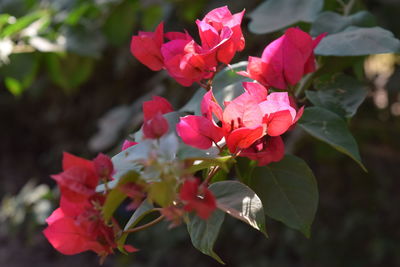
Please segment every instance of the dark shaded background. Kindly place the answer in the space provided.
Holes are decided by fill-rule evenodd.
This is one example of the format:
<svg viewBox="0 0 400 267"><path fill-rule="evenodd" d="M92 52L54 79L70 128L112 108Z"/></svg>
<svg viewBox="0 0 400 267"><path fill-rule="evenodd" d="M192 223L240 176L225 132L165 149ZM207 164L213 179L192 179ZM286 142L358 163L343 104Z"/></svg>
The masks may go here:
<svg viewBox="0 0 400 267"><path fill-rule="evenodd" d="M307 161L313 170L318 182L320 193L320 202L310 240L298 233L270 219L267 224L270 239L266 239L259 233L239 221L228 219L224 225L216 246L217 253L227 262L227 266L283 266L400 266L400 213L398 209L400 201L400 118L391 112L391 105L399 101L400 79L400 69L398 64L386 87L388 103L385 107L378 108L374 100L375 89L373 79L369 85L369 96L351 123L351 129L359 144L362 157L369 172L365 173L350 159L324 144L306 136L299 139L293 152ZM136 111L140 103L139 99L153 92L165 96L178 108L195 92L196 88L184 89L160 72L156 73L139 64L129 53L129 38L117 45L108 42L95 61L95 67L88 80L72 90L66 90L46 79L46 69L41 69L33 85L19 97L12 96L0 83L0 198L18 194L27 181L33 179L39 184L55 185L48 175L61 171L61 151L67 151L91 159L99 151L114 154L126 134L133 132L140 121L140 115ZM53 249L40 232L44 227L35 222L28 205L26 217L22 222L14 223L8 218L0 222L0 266L97 266L97 257L91 253L73 256L63 256ZM133 239L133 243L142 250L131 256L110 256L103 266L221 266L193 248L184 226L168 231L166 225L160 224L153 229L138 233ZM170 1L167 6L163 1L141 1L139 5L158 6L169 10L164 15L168 30L185 28L195 34L194 18L200 18L214 7L223 5L226 1L200 1L188 11L192 1ZM395 0L363 1L367 9L377 16L379 24L400 37L400 2ZM274 35L255 35L247 32L246 19L243 26L247 44L245 51L238 54L233 62L244 60L250 55L258 55ZM249 12L262 1L248 0L229 3L230 9L236 13L245 7ZM132 34L143 28L144 22L139 20L131 29ZM46 198L55 204L56 197L49 194ZM99 119L104 124L103 131L99 130ZM161 20L156 11L154 21ZM116 136L107 134L110 129Z"/></svg>

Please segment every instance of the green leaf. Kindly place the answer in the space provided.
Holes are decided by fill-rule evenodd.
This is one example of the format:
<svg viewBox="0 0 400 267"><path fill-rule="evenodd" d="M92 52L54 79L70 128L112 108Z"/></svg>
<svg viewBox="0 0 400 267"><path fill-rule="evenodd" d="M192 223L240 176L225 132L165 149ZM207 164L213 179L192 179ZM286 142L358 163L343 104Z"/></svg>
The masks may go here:
<svg viewBox="0 0 400 267"><path fill-rule="evenodd" d="M135 182L137 181L139 177L138 173L134 172L129 172L123 177L119 180L118 184L115 188L108 192L104 205L102 209L103 215L103 217L105 221L109 221L111 218L116 209L117 209L127 196L122 192L119 190L119 186L125 184L129 182Z"/></svg>
<svg viewBox="0 0 400 267"><path fill-rule="evenodd" d="M254 169L257 165L257 161L251 160L247 158L243 157L238 157L237 159L236 157L236 162L235 167L237 175L239 176L239 180L245 184L247 184L248 185L250 180L252 176L252 173Z"/></svg>
<svg viewBox="0 0 400 267"><path fill-rule="evenodd" d="M175 192L176 184L176 179L174 178L172 179L167 179L160 182L154 182L149 185L148 197L150 200L155 202L162 207L166 207L172 204L173 201L176 197L176 190Z"/></svg>
<svg viewBox="0 0 400 267"><path fill-rule="evenodd" d="M318 204L318 190L315 178L311 170L303 160L291 155L287 155L279 162L270 163L269 165L255 168L250 182L250 186L257 194L260 198L263 204L265 213L272 218L282 222L288 226L302 232L306 237L310 237L310 229L315 216Z"/></svg>
<svg viewBox="0 0 400 267"><path fill-rule="evenodd" d="M284 28L298 22L313 22L323 6L323 0L268 0L259 5L254 11L250 13L250 17L252 20L249 25L249 30L254 33L261 34L273 32Z"/></svg>
<svg viewBox="0 0 400 267"><path fill-rule="evenodd" d="M208 220L204 220L200 218L194 214L190 214L187 223L187 227L193 246L200 251L205 254L212 257L220 263L224 264L221 258L213 251L213 247L218 235L225 216L225 213L219 210L215 210Z"/></svg>
<svg viewBox="0 0 400 267"><path fill-rule="evenodd" d="M335 12L329 11L325 11L327 12L320 13L316 20L313 22L312 27L310 33L313 37L323 33L333 34L341 31L350 26L371 27L376 25L375 17L370 13L366 11L360 11L356 13L349 16L343 16Z"/></svg>
<svg viewBox="0 0 400 267"><path fill-rule="evenodd" d="M17 80L11 77L5 77L4 81L7 88L14 96L18 97L23 93L24 89L24 88L21 83Z"/></svg>
<svg viewBox="0 0 400 267"><path fill-rule="evenodd" d="M39 59L37 54L33 53L20 53L16 54L10 54L10 63L0 66L0 75L6 77L5 82L8 89L14 94L18 95L20 94L33 83L39 68Z"/></svg>
<svg viewBox="0 0 400 267"><path fill-rule="evenodd" d="M363 28L351 26L341 32L329 35L322 39L319 45L316 47L315 52L317 55L330 56L355 56L385 53L395 53L400 52L400 41L394 37L394 35L389 31L379 27Z"/></svg>
<svg viewBox="0 0 400 267"><path fill-rule="evenodd" d="M141 204L135 211L134 213L125 225L124 230L125 231L135 226L141 219L148 214L153 211L154 206L151 202L146 199L141 203Z"/></svg>
<svg viewBox="0 0 400 267"><path fill-rule="evenodd" d="M2 30L3 26L7 24L11 16L8 14L0 14L0 30Z"/></svg>
<svg viewBox="0 0 400 267"><path fill-rule="evenodd" d="M228 163L233 159L232 156L222 156L224 157L208 158L197 158L195 164L191 166L188 170L190 173L194 173L200 170L206 169L212 166L220 166L222 170L226 171L227 173L229 170Z"/></svg>
<svg viewBox="0 0 400 267"><path fill-rule="evenodd" d="M133 31L134 26L137 18L135 14L138 7L138 2L134 1L124 1L123 3L116 7L108 18L104 25L103 32L104 30L105 35L110 43L114 45L121 45L128 41Z"/></svg>
<svg viewBox="0 0 400 267"><path fill-rule="evenodd" d="M261 232L267 237L267 233L265 227L265 216L263 206L261 201L257 194L247 186L237 181L224 181L211 184L209 188L216 198L217 200L217 207L228 214L238 219L243 221Z"/></svg>
<svg viewBox="0 0 400 267"><path fill-rule="evenodd" d="M62 88L67 93L75 92L81 84L85 82L90 76L93 70L94 66L94 62L93 58L83 57L73 54L63 55L52 53L46 55L47 70L49 74L52 81Z"/></svg>
<svg viewBox="0 0 400 267"><path fill-rule="evenodd" d="M225 101L229 101L238 96L245 91L242 86L242 82L251 80L243 76L237 74L238 71L246 70L247 65L247 61L243 61L225 68L218 73L215 77L213 81L213 93L215 97L220 104ZM200 108L200 104L205 93L205 89L199 88L189 101L179 110L181 111L192 112L197 115L201 115Z"/></svg>
<svg viewBox="0 0 400 267"><path fill-rule="evenodd" d="M191 160L208 158L212 158L217 157L219 152L218 148L211 147L211 148L207 150L203 150L192 147L181 143L177 154L177 158L181 160L187 160L185 159Z"/></svg>
<svg viewBox="0 0 400 267"><path fill-rule="evenodd" d="M11 36L18 33L23 30L31 24L37 20L47 15L47 12L42 11L38 11L29 14L18 19L15 23L5 26L3 30L0 33L0 39L6 37Z"/></svg>
<svg viewBox="0 0 400 267"><path fill-rule="evenodd" d="M359 153L357 144L354 138L349 131L345 122L345 121L336 114L326 109L319 107L309 107L304 110L304 113L298 123L306 132L318 139L330 145L339 151L349 156L359 164L363 170L367 171L361 160Z"/></svg>
<svg viewBox="0 0 400 267"><path fill-rule="evenodd" d="M74 26L79 22L81 18L92 6L91 4L82 2L81 4L76 7L78 8L73 9L68 15L64 21L66 24Z"/></svg>
<svg viewBox="0 0 400 267"><path fill-rule="evenodd" d="M135 211L124 227L124 231L125 231L136 226L145 216L155 211L154 208L153 204L146 199L145 199ZM120 237L117 242L118 246L118 248L121 252L125 253L124 245L129 234L130 233L123 233Z"/></svg>
<svg viewBox="0 0 400 267"><path fill-rule="evenodd" d="M349 76L343 75L337 78L333 81L326 85L325 85L317 91L312 91L308 90L305 92L308 99L316 106L322 107L334 112L342 117L350 118L354 116L358 108L364 100L367 94L367 91L364 84L353 78Z"/></svg>
<svg viewBox="0 0 400 267"><path fill-rule="evenodd" d="M159 5L152 5L147 7L141 11L142 16L143 16L141 20L145 30L150 31L154 31L154 29L160 21L163 15L163 7Z"/></svg>

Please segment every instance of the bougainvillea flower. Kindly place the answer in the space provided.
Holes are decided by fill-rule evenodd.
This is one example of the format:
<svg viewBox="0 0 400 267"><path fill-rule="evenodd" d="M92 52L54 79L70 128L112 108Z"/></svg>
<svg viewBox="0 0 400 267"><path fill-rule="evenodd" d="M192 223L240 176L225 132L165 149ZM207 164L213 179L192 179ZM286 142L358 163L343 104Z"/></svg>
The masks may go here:
<svg viewBox="0 0 400 267"><path fill-rule="evenodd" d="M204 117L200 116L188 115L180 118L180 122L176 125L176 130L178 134L186 144L201 149L207 149L212 146L213 143L216 143L222 139L223 133L219 127L215 125L212 121Z"/></svg>
<svg viewBox="0 0 400 267"><path fill-rule="evenodd" d="M257 161L259 166L264 166L272 162L277 162L281 160L284 156L284 144L280 136L274 137L265 136L258 140L252 145L248 148L241 151L240 156L249 158L249 159Z"/></svg>
<svg viewBox="0 0 400 267"><path fill-rule="evenodd" d="M180 190L180 195L179 193L180 198L184 203L184 209L187 211L195 211L198 216L203 219L208 219L212 213L216 208L216 200L214 196L209 189L205 186L200 184L199 180L194 178L186 179Z"/></svg>
<svg viewBox="0 0 400 267"><path fill-rule="evenodd" d="M296 122L296 110L290 105L290 101L287 92L282 92L278 93L272 93L267 96L267 100L258 104L261 109L263 114L263 120L267 127L267 134L271 136L277 136L282 134L288 130L288 128Z"/></svg>
<svg viewBox="0 0 400 267"><path fill-rule="evenodd" d="M123 184L118 187L118 190L122 192L126 195L132 200L130 204L125 208L128 210L132 210L137 208L145 197L146 196L144 192L144 190L142 186L133 182L128 182L124 184Z"/></svg>
<svg viewBox="0 0 400 267"><path fill-rule="evenodd" d="M173 111L171 104L164 97L154 96L151 100L143 103L143 107L144 121L142 129L144 137L147 138L154 139L159 138L168 132L169 127L168 122L162 115Z"/></svg>
<svg viewBox="0 0 400 267"><path fill-rule="evenodd" d="M165 67L170 75L179 83L184 86L189 86L196 82L209 78L212 74L210 73L215 69L215 65L209 65L211 64L208 60L207 54L201 54L201 48L194 40L186 39L174 39L164 44L161 49L164 60Z"/></svg>
<svg viewBox="0 0 400 267"><path fill-rule="evenodd" d="M265 85L281 89L286 89L288 84L293 85L299 82L304 75L315 70L315 60L313 50L325 35L324 33L313 40L310 35L297 28L289 28L284 35L279 38L268 45L264 50L261 58L253 57L249 57L248 64L246 72L239 72L239 74L249 77Z"/></svg>
<svg viewBox="0 0 400 267"><path fill-rule="evenodd" d="M144 137L151 139L155 139L159 138L168 132L169 127L168 122L162 115L161 113L156 114L151 120L144 121L142 130L143 132Z"/></svg>
<svg viewBox="0 0 400 267"><path fill-rule="evenodd" d="M103 181L111 180L114 172L114 169L113 164L110 158L110 157L107 156L101 153L93 160L94 167L96 172L100 179L105 180Z"/></svg>
<svg viewBox="0 0 400 267"><path fill-rule="evenodd" d="M59 174L50 176L57 182L60 189L62 196L66 198L72 202L79 202L85 200L95 193L95 189L99 181L99 177L96 172L93 162L72 155L68 153L64 152L63 157L63 172Z"/></svg>
<svg viewBox="0 0 400 267"><path fill-rule="evenodd" d="M287 92L272 93L268 95L268 90L260 84L248 82L243 84L245 92L231 101L225 103L225 109L223 110L214 97L211 90L205 94L201 103L201 110L202 116L189 116L183 117L177 125L177 132L185 143L191 146L202 149L207 149L211 146L213 142L217 142L224 137L228 148L231 153L247 151L248 155L252 151L259 150L258 158L263 155L267 158L270 154L269 150L265 153L265 138L274 136L278 136L284 133L293 125L297 122L303 111L303 107L297 112L291 105ZM218 126L214 119L218 119L222 126ZM252 150L246 150L254 145L258 145ZM277 159L281 152L271 158ZM271 162L266 158L264 162Z"/></svg>
<svg viewBox="0 0 400 267"><path fill-rule="evenodd" d="M153 96L151 100L143 102L142 107L143 110L144 120L149 120L156 116L158 113L165 114L169 113L173 111L173 107L172 106L167 99L164 98L159 96Z"/></svg>
<svg viewBox="0 0 400 267"><path fill-rule="evenodd" d="M48 226L44 231L45 236L55 249L64 254L69 255L80 253L84 251L91 250L102 256L112 253L112 249L116 246L114 239L114 233L112 227L106 225L103 220L100 210L95 208L92 203L98 203L100 206L104 200L104 196L93 196L90 201L86 200L78 203L73 203L66 201L60 201L60 208L56 209L47 219ZM68 207L63 206L68 204Z"/></svg>
<svg viewBox="0 0 400 267"><path fill-rule="evenodd" d="M154 32L144 32L140 31L137 36L133 36L131 42L131 52L140 62L148 67L152 70L156 71L160 70L164 67L163 58L161 54L161 47L163 43L163 38L164 34L163 29L163 23L160 23Z"/></svg>
<svg viewBox="0 0 400 267"><path fill-rule="evenodd" d="M138 143L133 141L125 140L122 145L121 151L126 150L128 148L138 144Z"/></svg>
<svg viewBox="0 0 400 267"><path fill-rule="evenodd" d="M203 49L211 50L215 53L217 61L227 64L229 64L236 52L244 49L245 41L241 29L241 23L244 13L244 11L232 15L227 6L222 6L224 7L217 8L211 11L201 20L197 20L196 23L198 27Z"/></svg>

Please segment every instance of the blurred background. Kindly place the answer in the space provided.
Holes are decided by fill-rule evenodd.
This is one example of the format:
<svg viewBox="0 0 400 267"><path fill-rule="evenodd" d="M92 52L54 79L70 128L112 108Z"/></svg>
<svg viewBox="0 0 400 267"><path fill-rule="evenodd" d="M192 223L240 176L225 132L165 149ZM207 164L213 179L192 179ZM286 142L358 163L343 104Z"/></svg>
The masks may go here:
<svg viewBox="0 0 400 267"><path fill-rule="evenodd" d="M98 266L97 256L90 252L74 256L63 256L53 249L43 236L44 220L57 205L58 197L54 182L48 175L60 172L62 151L92 159L98 152L116 154L124 138L138 128L141 122L141 103L156 94L168 98L176 109L182 106L198 88L183 88L162 72L152 72L133 58L129 50L131 36L139 30L152 31L161 20L165 21L166 31L186 29L192 34L196 34L195 18L201 18L213 8L228 4L231 11L236 13L246 8L248 14L263 1L256 0L238 1L136 0L0 0L0 243L0 266ZM216 251L229 266L272 266L276 267L297 266L400 266L400 214L397 210L400 203L400 55L386 54L363 58L362 69L367 81L368 96L350 125L369 173L363 172L356 163L323 143L302 135L291 149L293 153L303 158L312 168L319 184L320 201L310 240L272 219L267 222L269 239L242 223L233 219L226 220L216 246ZM184 226L169 230L162 223L155 227L135 235L131 241L142 251L128 256L120 255L110 256L103 266L161 266L166 267L195 266L221 266L192 247ZM400 0L364 0L356 4L375 15L379 25L393 32L396 37L400 38ZM249 19L245 18L242 28L246 39L246 49L236 56L233 62L246 60L248 55L260 55L264 47L281 33L256 35L246 30ZM325 7L331 10L339 9L336 0L325 0Z"/></svg>

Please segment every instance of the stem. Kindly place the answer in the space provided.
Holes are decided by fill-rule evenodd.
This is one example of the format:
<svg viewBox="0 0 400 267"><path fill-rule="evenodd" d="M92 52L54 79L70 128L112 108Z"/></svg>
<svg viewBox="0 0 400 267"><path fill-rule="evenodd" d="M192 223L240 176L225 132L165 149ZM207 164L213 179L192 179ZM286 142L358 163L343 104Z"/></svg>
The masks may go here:
<svg viewBox="0 0 400 267"><path fill-rule="evenodd" d="M209 184L209 182L216 174L220 169L220 166L215 166L217 167L214 167L212 171L211 170L208 176L203 182L204 185Z"/></svg>
<svg viewBox="0 0 400 267"><path fill-rule="evenodd" d="M352 9L356 1L357 0L351 0L348 2L349 3L344 6L343 15L346 16L350 15Z"/></svg>
<svg viewBox="0 0 400 267"><path fill-rule="evenodd" d="M124 233L131 233L143 230L156 224L162 221L165 217L166 216L162 215L160 216L154 220L146 224L136 227L132 229L127 229L129 230L124 231Z"/></svg>

